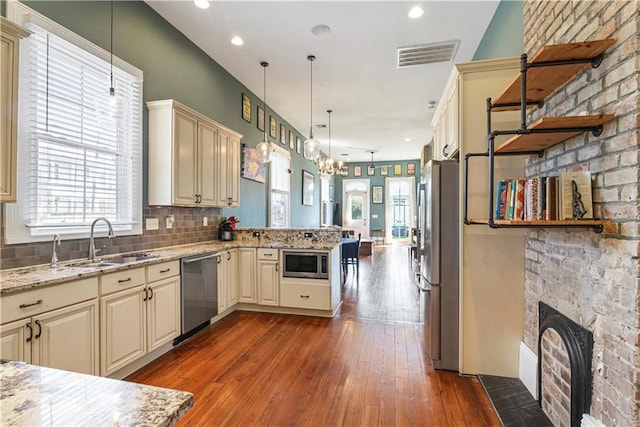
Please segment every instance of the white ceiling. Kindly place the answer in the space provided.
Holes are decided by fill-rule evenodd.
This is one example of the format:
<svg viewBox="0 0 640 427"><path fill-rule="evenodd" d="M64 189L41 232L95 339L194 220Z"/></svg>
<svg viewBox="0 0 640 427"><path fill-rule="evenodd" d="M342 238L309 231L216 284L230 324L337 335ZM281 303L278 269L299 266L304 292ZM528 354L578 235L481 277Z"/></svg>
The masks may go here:
<svg viewBox="0 0 640 427"><path fill-rule="evenodd" d="M370 150L375 150L374 161L385 161L420 158L420 149L431 140L433 109L426 108L429 101L438 101L454 62L465 62L471 59L494 13L499 1L295 1L213 1L207 10L198 9L191 0L169 1L146 0L150 6L253 92L263 98L263 70L259 62L267 60L267 104L306 137L310 127L310 66L307 56L313 53L317 58L313 64L313 114L314 134L321 142L322 151L329 153L328 129L316 128L320 124L328 124L327 109L332 109L331 124L332 157L336 160L351 161L371 161ZM396 48L452 40L461 39L454 61L397 69L396 64ZM416 20L408 18L409 9L418 3L425 9L424 15ZM310 29L317 24L327 25L332 29L329 35L314 36ZM236 35L244 40L244 46L233 46L229 40Z"/></svg>

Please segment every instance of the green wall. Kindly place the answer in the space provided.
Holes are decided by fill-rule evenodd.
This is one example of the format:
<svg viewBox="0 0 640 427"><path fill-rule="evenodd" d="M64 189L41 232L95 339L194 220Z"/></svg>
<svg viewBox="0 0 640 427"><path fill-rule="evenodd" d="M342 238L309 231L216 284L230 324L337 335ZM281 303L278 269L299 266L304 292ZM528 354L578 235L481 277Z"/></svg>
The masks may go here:
<svg viewBox="0 0 640 427"><path fill-rule="evenodd" d="M143 71L144 75L143 97L145 101L173 98L225 125L243 134L242 143L255 147L263 135L256 127L257 114L255 109L260 98L250 91L142 1L114 1L114 54ZM25 4L79 35L107 50L110 44L110 1L24 1ZM298 227L319 225L320 195L318 189L313 207L302 206L302 168L312 171L316 177L316 189L321 188L316 166L293 151L292 156L291 226ZM236 209L223 209L223 215L240 215L243 227L266 226L267 188L265 184L241 178L241 207ZM248 123L241 118L241 93L249 95L252 100L252 122ZM281 123L304 141L304 136L267 106L266 119L272 114L277 120L277 129ZM145 196L146 201L147 131L147 112L145 107L143 128ZM261 76L263 71L256 57L255 73Z"/></svg>
<svg viewBox="0 0 640 427"><path fill-rule="evenodd" d="M336 176L334 184L335 188L334 198L335 203L339 203L340 209L343 210L343 187L342 183L343 179L370 179L370 186L379 185L383 186L383 197L386 197L385 177L403 177L414 176L416 184L416 193L420 180L420 159L414 160L393 161L385 162L373 162L375 168L374 175L370 176L367 175L367 167L372 164L371 162L364 162L360 163L356 162L346 164L350 174L346 176ZM369 208L370 210L370 229L385 229L385 204L371 204ZM415 175L407 175L407 166L410 162L415 165ZM389 166L388 175L383 177L380 173L380 166ZM393 165L401 165L402 174L394 175ZM360 166L362 173L360 177L354 176L354 166ZM373 218L374 214L379 217Z"/></svg>
<svg viewBox="0 0 640 427"><path fill-rule="evenodd" d="M473 61L487 59L515 56L520 56L524 51L524 28L523 5L522 0L502 0L497 9L472 59Z"/></svg>

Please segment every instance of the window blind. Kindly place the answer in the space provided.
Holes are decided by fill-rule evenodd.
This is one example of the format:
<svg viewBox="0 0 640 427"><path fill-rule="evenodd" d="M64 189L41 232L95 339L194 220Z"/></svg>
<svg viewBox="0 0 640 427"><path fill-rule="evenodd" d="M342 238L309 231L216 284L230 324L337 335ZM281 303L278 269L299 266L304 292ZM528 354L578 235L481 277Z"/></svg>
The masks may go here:
<svg viewBox="0 0 640 427"><path fill-rule="evenodd" d="M27 144L29 148L24 158L27 195L22 198L25 225L32 229L86 226L98 217L105 217L121 230L131 229L132 225L141 221L141 171L142 79L115 66L113 70L115 97L109 96L111 64L33 23L24 24L33 34L24 42L21 53L21 109L20 144Z"/></svg>

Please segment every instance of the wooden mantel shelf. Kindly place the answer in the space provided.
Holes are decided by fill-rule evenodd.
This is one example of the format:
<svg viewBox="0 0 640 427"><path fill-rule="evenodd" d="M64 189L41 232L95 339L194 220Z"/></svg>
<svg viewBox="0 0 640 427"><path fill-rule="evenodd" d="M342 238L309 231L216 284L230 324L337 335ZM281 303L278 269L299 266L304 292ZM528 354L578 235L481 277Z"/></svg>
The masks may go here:
<svg viewBox="0 0 640 427"><path fill-rule="evenodd" d="M599 219L586 219L584 220L501 220L494 220L493 223L499 227L509 227L532 228L536 227L543 228L570 228L574 227L585 228L592 228L599 232L610 225L611 221ZM469 219L469 224L479 224L488 225L489 223L488 219Z"/></svg>
<svg viewBox="0 0 640 427"><path fill-rule="evenodd" d="M610 114L602 114L598 115L577 116L559 117L543 117L528 127L531 130L548 130L559 129L558 132L535 133L516 135L505 142L495 149L495 153L506 153L529 152L541 151L567 139L584 132L590 128L598 126L614 119L616 115ZM566 129L578 129L574 131L566 131Z"/></svg>
<svg viewBox="0 0 640 427"><path fill-rule="evenodd" d="M526 94L527 102L539 103L555 90L570 80L580 71L589 66L589 62L581 63L543 66L528 68L526 75L527 82ZM591 60L599 56L615 43L616 39L606 39L565 44L544 46L530 59L529 64L577 60ZM521 90L521 75L519 74L511 83L504 92L493 101L495 106L492 111L520 110ZM501 104L515 104L517 105L499 106Z"/></svg>

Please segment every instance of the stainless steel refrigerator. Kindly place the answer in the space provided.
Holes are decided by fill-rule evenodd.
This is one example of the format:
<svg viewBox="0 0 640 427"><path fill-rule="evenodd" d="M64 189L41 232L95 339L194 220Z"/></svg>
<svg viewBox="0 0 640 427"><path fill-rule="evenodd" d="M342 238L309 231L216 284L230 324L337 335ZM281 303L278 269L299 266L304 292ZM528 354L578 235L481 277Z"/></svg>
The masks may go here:
<svg viewBox="0 0 640 427"><path fill-rule="evenodd" d="M419 284L420 290L421 318L423 322L425 347L432 360L435 369L459 371L459 230L460 226L459 207L459 163L455 161L429 161L422 170L419 198L419 213L421 269Z"/></svg>

